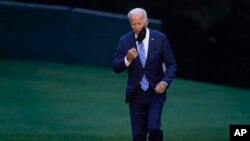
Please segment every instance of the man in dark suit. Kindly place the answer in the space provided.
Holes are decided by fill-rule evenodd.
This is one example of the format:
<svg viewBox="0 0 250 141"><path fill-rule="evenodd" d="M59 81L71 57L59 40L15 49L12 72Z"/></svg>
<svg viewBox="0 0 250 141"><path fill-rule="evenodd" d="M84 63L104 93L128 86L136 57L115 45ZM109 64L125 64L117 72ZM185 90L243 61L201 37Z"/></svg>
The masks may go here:
<svg viewBox="0 0 250 141"><path fill-rule="evenodd" d="M167 89L168 89L176 73L176 62L171 48L166 36L162 33L147 27L148 23L147 12L141 8L136 8L129 11L128 15L129 21L133 31L130 32L121 37L119 43L115 56L113 64L113 69L116 73L120 73L127 69L128 71L128 77L126 91L126 97L125 101L129 104L131 123L132 129L133 141L146 141L147 137L151 141L163 141L163 132L161 129L161 116L164 104L166 100Z"/></svg>

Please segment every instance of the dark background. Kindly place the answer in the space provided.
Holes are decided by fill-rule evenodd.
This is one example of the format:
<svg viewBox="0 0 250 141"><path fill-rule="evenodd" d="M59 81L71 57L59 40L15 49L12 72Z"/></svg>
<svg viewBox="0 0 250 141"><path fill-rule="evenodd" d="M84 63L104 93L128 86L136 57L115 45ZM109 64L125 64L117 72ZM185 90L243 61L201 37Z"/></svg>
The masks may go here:
<svg viewBox="0 0 250 141"><path fill-rule="evenodd" d="M164 0L126 0L128 1L122 0L15 0L19 2L28 2L48 4L69 6L123 14L127 14L130 9L136 7L142 7L147 10L149 18L154 18L162 20L162 32L166 33L173 47L178 65L178 69L177 76L183 78L229 85L237 87L250 88L250 83L247 78L250 78L250 59L249 55L250 39L250 0Z"/></svg>

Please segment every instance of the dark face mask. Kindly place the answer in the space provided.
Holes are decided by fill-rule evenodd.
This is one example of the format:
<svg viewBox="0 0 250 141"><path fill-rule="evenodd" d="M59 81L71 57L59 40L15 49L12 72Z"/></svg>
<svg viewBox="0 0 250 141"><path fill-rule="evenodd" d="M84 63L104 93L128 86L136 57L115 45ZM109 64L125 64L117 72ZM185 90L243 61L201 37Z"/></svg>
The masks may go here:
<svg viewBox="0 0 250 141"><path fill-rule="evenodd" d="M143 27L140 32L139 32L136 40L140 43L143 41L146 35L146 29L147 28Z"/></svg>

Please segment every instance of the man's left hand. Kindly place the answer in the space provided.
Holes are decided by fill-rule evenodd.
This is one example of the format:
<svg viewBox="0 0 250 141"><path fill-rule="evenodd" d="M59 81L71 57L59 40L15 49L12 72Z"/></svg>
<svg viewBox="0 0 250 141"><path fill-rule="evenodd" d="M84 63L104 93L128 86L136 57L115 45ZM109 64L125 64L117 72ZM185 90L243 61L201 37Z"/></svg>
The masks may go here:
<svg viewBox="0 0 250 141"><path fill-rule="evenodd" d="M162 94L166 89L167 86L166 85L163 81L161 81L156 85L155 90L155 92L158 94Z"/></svg>

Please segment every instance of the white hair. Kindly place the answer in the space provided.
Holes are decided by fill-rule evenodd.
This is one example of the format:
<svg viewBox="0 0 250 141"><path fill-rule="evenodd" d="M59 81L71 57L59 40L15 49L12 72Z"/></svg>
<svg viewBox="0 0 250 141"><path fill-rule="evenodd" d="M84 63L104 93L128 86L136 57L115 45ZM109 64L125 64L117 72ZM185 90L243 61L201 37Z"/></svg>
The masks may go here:
<svg viewBox="0 0 250 141"><path fill-rule="evenodd" d="M140 13L143 15L146 21L148 20L147 16L147 12L142 8L135 8L131 10L130 10L127 15L129 19L130 19L132 15Z"/></svg>

